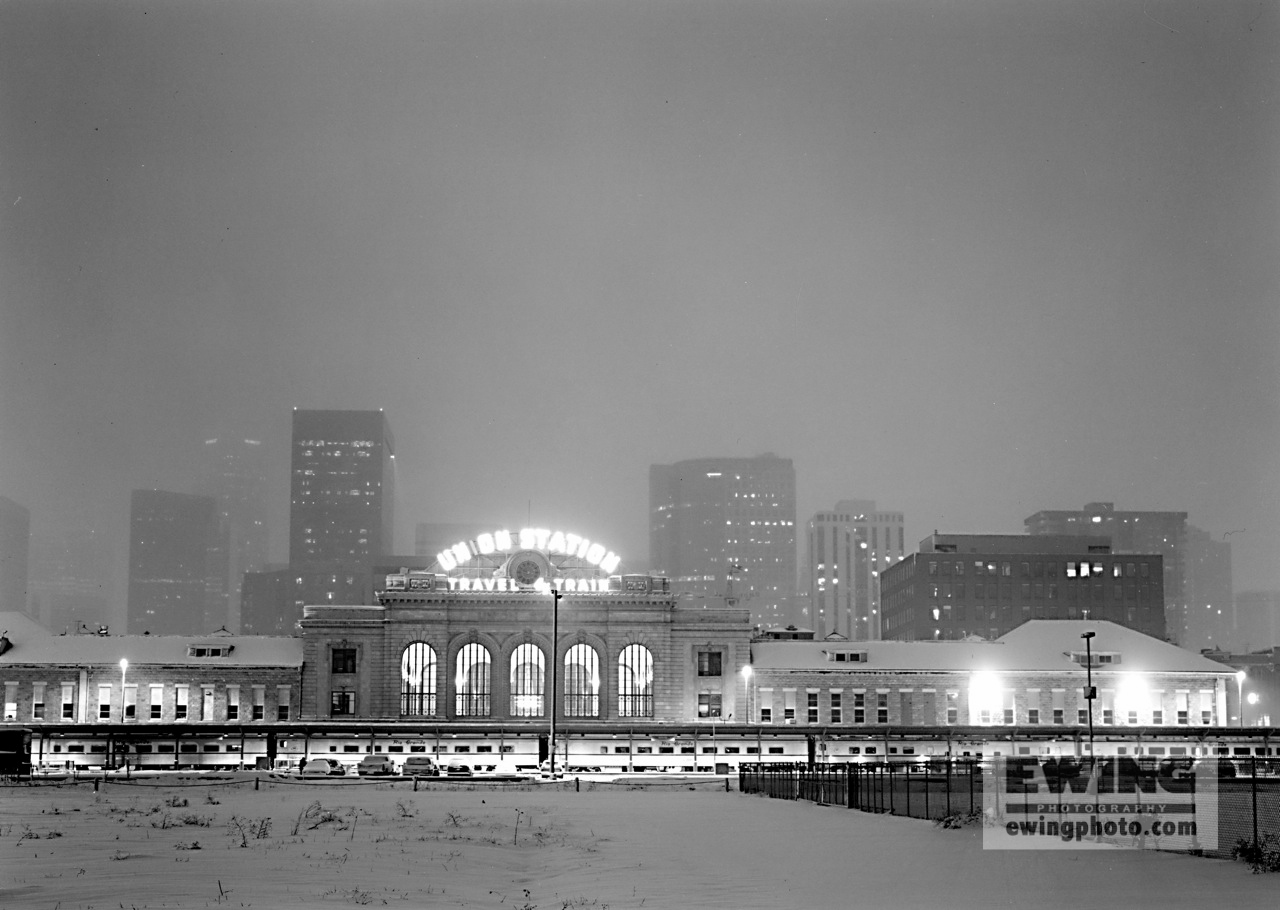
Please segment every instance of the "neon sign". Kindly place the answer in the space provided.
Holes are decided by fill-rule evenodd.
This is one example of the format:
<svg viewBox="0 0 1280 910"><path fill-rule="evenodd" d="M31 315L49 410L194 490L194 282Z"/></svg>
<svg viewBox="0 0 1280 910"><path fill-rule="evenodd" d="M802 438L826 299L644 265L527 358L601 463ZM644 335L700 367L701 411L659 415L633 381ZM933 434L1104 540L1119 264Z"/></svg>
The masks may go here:
<svg viewBox="0 0 1280 910"><path fill-rule="evenodd" d="M437 554L436 559L442 570L448 572L478 556L512 552L518 549L542 550L554 554L577 557L609 574L615 572L620 563L620 556L599 543L575 534L538 528L525 528L514 533L508 530L480 534L474 540L458 542Z"/></svg>

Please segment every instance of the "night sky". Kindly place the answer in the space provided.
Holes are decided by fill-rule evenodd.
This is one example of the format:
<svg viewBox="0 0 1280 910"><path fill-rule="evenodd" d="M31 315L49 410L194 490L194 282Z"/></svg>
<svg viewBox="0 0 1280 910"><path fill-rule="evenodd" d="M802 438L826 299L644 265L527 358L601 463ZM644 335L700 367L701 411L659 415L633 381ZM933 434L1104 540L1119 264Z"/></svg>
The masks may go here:
<svg viewBox="0 0 1280 910"><path fill-rule="evenodd" d="M1280 587L1280 353L1279 6L1266 0L1043 2L353 2L5 2L0 5L0 493L28 507L36 538L92 526L117 539L123 576L132 488L193 489L205 438L244 432L273 448L273 559L287 558L288 448L291 408L385 408L397 441L397 550L410 553L419 520L565 527L599 540L642 567L647 562L647 466L689 458L777 453L796 462L800 521L846 497L906 513L908 548L928 533L1021 533L1026 515L1108 499L1123 509L1183 510L1218 539L1232 531L1236 590Z"/></svg>

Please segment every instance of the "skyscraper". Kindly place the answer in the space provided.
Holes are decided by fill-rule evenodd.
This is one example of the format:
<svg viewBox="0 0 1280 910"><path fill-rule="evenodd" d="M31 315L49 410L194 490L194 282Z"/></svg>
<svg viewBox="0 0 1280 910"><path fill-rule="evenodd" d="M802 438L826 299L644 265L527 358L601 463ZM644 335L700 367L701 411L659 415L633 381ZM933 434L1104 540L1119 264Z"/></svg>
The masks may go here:
<svg viewBox="0 0 1280 910"><path fill-rule="evenodd" d="M1244 591L1235 595L1235 611L1234 634L1235 650L1242 652L1258 651L1280 646L1280 591L1271 590Z"/></svg>
<svg viewBox="0 0 1280 910"><path fill-rule="evenodd" d="M290 531L290 568L304 581L295 587L296 616L301 617L299 600L304 603L370 603L372 596L370 567L386 553L394 553L394 442L383 411L309 410L293 411Z"/></svg>
<svg viewBox="0 0 1280 910"><path fill-rule="evenodd" d="M226 584L228 595L228 626L231 631L240 631L240 604L244 573L260 570L267 563L268 531L266 519L267 473L262 442L234 434L205 440L206 473L199 492L216 499L219 517L226 529L228 544L228 578Z"/></svg>
<svg viewBox="0 0 1280 910"><path fill-rule="evenodd" d="M30 519L28 510L23 506L5 497L0 496L0 611L26 613L28 608L27 601Z"/></svg>
<svg viewBox="0 0 1280 910"><path fill-rule="evenodd" d="M48 628L56 632L70 633L82 628L96 629L111 622L110 609L113 599L112 550L106 535L93 529L81 528L52 539L36 538L33 549L33 597L39 601L38 619Z"/></svg>
<svg viewBox="0 0 1280 910"><path fill-rule="evenodd" d="M1231 547L1229 541L1213 539L1208 531L1188 525L1187 532L1186 586L1188 606L1187 619L1187 635L1184 646L1191 650L1211 648L1228 650L1235 646Z"/></svg>
<svg viewBox="0 0 1280 910"><path fill-rule="evenodd" d="M796 586L795 471L791 460L768 454L753 458L706 458L650 467L650 567L654 573L670 576L675 593L733 602L750 611L754 623L769 626L792 621L789 609Z"/></svg>
<svg viewBox="0 0 1280 910"><path fill-rule="evenodd" d="M809 521L807 531L807 579L812 625L820 638L833 632L853 640L876 640L880 638L880 573L904 557L904 518L902 512L879 512L873 500L842 500L830 511L816 513Z"/></svg>
<svg viewBox="0 0 1280 910"><path fill-rule="evenodd" d="M1163 581L1166 621L1166 633L1171 642L1183 646L1187 638L1186 550L1187 512L1118 511L1111 502L1087 503L1082 511L1040 511L1024 520L1027 533L1035 535L1107 536L1111 538L1113 554L1160 554L1163 558Z"/></svg>
<svg viewBox="0 0 1280 910"><path fill-rule="evenodd" d="M195 634L211 632L226 625L227 542L213 497L154 490L134 490L131 498L130 541L127 623L129 634Z"/></svg>

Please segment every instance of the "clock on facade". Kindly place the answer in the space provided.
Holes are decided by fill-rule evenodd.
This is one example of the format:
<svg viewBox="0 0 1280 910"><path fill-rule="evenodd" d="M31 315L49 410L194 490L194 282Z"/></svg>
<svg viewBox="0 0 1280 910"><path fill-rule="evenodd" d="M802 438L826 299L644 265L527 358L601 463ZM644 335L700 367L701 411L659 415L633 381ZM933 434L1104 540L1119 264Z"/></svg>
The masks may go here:
<svg viewBox="0 0 1280 910"><path fill-rule="evenodd" d="M522 559L513 566L512 575L518 584L528 586L534 585L542 575L542 565L534 559Z"/></svg>

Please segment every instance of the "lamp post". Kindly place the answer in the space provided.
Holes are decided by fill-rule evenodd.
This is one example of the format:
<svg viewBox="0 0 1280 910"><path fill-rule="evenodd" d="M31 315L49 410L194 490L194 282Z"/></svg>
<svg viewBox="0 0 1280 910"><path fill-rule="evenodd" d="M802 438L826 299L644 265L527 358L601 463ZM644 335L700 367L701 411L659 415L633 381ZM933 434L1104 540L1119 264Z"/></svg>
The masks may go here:
<svg viewBox="0 0 1280 910"><path fill-rule="evenodd" d="M1247 703L1251 706L1256 706L1260 700L1257 692L1249 692L1246 698ZM1242 718L1242 726L1243 724L1243 716Z"/></svg>
<svg viewBox="0 0 1280 910"><path fill-rule="evenodd" d="M1087 680L1085 694L1088 712L1089 742L1089 750L1091 765L1094 759L1093 701L1097 695L1092 683L1091 639L1097 634L1093 631L1086 631L1081 634L1081 638L1085 640L1086 646L1086 664Z"/></svg>
<svg viewBox="0 0 1280 910"><path fill-rule="evenodd" d="M557 589L552 587L553 603L551 654L551 702L549 708L550 725L549 734L549 771L551 779L555 779L556 739L556 721L558 694L558 663L557 654L558 632L558 606L562 593Z"/></svg>
<svg viewBox="0 0 1280 910"><path fill-rule="evenodd" d="M121 671L122 682L121 687L121 722L124 723L126 719L126 691L125 686L128 661L126 658L122 658L119 663Z"/></svg>
<svg viewBox="0 0 1280 910"><path fill-rule="evenodd" d="M751 700L751 681L753 670L749 664L743 667L741 672L743 677L744 685L744 692L746 704L747 722L750 723L753 716Z"/></svg>
<svg viewBox="0 0 1280 910"><path fill-rule="evenodd" d="M1238 670L1235 675L1237 683L1238 693L1239 726L1244 727L1243 714L1243 696L1242 687L1247 674L1244 670Z"/></svg>

